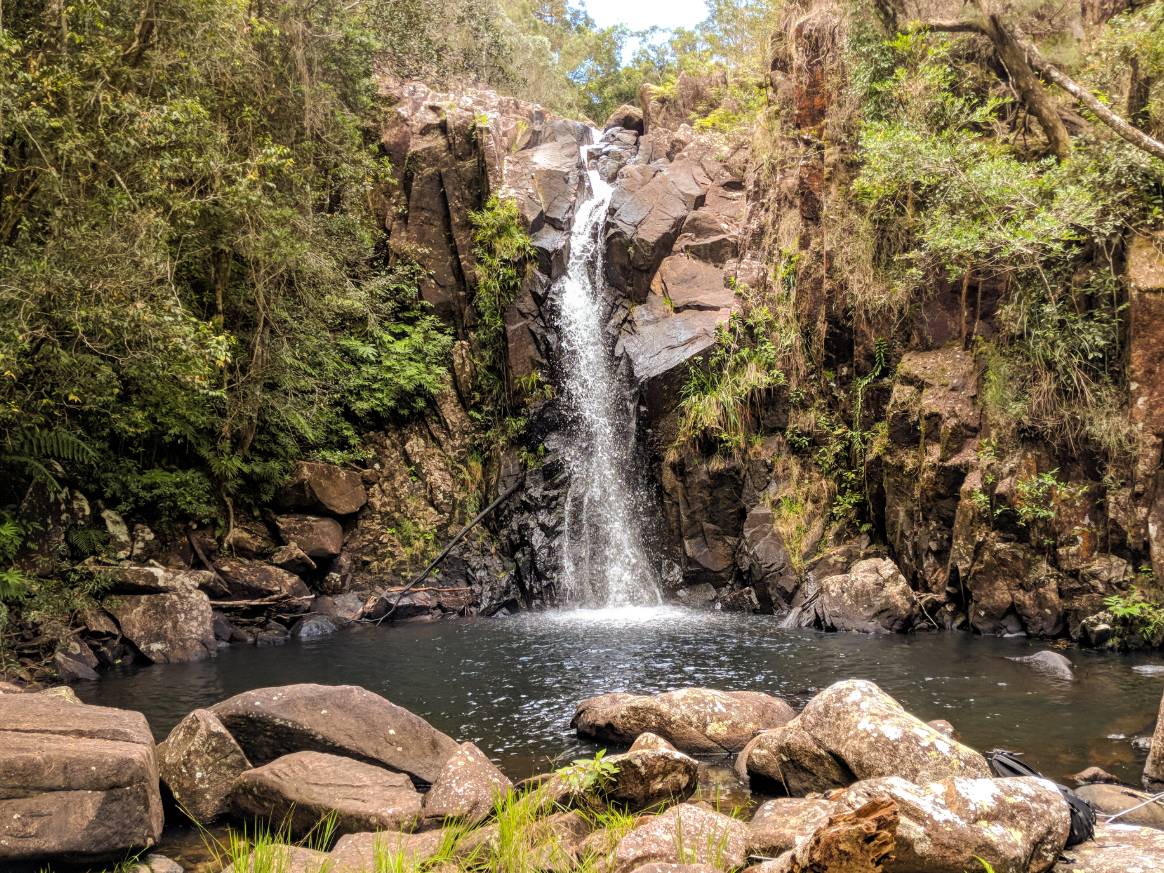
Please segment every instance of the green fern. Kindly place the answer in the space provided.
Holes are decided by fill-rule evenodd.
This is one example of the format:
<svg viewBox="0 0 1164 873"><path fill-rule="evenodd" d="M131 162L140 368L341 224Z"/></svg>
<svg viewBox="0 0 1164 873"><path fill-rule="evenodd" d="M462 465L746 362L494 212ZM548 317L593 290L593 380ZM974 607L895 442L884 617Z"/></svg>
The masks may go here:
<svg viewBox="0 0 1164 873"><path fill-rule="evenodd" d="M83 463L94 459L97 455L90 446L74 434L60 429L42 430L26 429L12 432L5 437L0 455L0 467L6 466L22 468L31 480L41 482L53 491L64 490L58 479L59 473L50 469L47 462Z"/></svg>

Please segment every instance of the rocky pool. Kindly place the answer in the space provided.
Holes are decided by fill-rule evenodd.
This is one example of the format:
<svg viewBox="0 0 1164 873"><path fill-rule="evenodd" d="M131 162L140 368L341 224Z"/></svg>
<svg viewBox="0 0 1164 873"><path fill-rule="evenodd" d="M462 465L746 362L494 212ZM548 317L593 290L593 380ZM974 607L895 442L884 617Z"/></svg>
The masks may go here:
<svg viewBox="0 0 1164 873"><path fill-rule="evenodd" d="M872 679L922 719L945 718L955 725L965 743L982 750L1003 747L1026 753L1027 760L1046 774L1061 779L1093 763L1137 784L1144 755L1132 741L1150 734L1164 684L1164 657L1063 650L1076 669L1073 682L1057 679L1009 659L1049 647L1022 639L983 638L961 633L873 636L779 629L773 617L687 611L675 608L621 608L521 614L513 617L360 628L322 639L260 649L223 649L217 658L197 663L132 669L76 687L85 702L141 710L160 739L188 711L255 687L303 682L362 685L429 719L438 728L461 740L473 740L514 778L533 774L572 756L594 753L596 746L576 738L569 724L577 701L607 691L653 692L684 686L769 691L798 704L834 681L849 678Z"/></svg>

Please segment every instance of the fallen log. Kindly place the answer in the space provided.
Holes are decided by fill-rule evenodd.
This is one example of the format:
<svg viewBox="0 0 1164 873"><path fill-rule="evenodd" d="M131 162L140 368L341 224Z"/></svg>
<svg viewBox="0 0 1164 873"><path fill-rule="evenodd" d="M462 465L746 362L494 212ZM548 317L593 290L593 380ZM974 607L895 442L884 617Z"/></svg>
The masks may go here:
<svg viewBox="0 0 1164 873"><path fill-rule="evenodd" d="M881 873L894 856L898 821L897 805L890 797L882 795L873 798L856 810L833 814L805 840L787 852L754 868L759 873Z"/></svg>

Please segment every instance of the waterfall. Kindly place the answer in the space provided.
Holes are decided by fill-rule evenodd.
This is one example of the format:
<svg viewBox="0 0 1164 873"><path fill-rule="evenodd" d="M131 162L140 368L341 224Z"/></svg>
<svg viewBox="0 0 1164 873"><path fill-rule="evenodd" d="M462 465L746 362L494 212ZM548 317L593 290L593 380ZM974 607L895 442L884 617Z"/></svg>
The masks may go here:
<svg viewBox="0 0 1164 873"><path fill-rule="evenodd" d="M591 195L578 206L571 234L569 263L554 296L559 302L558 329L562 347L563 397L568 413L565 453L570 479L565 514L562 592L564 601L585 606L653 605L662 602L656 573L644 547L641 522L649 508L636 487L634 471L634 431L631 412L615 368L610 341L604 329L605 316L609 311L602 261L602 230L613 188L593 170L588 170ZM584 148L583 161L588 164L590 148Z"/></svg>

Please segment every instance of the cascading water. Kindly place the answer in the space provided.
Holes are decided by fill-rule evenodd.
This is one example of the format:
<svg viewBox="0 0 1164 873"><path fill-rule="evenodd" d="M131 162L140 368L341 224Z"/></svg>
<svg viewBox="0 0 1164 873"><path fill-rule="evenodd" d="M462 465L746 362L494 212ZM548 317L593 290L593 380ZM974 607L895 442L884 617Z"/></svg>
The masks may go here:
<svg viewBox="0 0 1164 873"><path fill-rule="evenodd" d="M578 206L572 231L568 266L555 295L559 302L558 325L562 348L563 393L570 419L565 451L570 477L565 516L562 593L566 602L587 606L655 605L661 601L657 577L645 549L640 523L647 510L634 481L634 435L628 405L623 401L608 338L603 330L605 312L601 233L613 188L594 171L588 171L591 196ZM589 149L584 150L583 159L588 162Z"/></svg>

